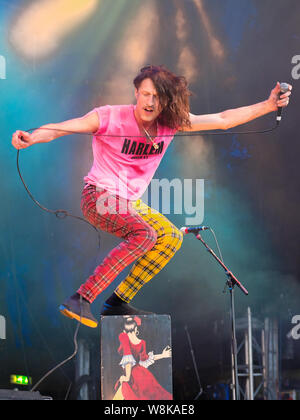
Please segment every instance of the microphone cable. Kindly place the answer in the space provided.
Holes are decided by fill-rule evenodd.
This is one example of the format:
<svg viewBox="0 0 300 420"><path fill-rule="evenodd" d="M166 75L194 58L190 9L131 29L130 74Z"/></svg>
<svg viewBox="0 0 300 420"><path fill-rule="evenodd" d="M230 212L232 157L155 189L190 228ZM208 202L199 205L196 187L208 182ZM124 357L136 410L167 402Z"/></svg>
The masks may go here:
<svg viewBox="0 0 300 420"><path fill-rule="evenodd" d="M26 191L33 202L42 210L49 213L54 214L57 218L61 219L65 219L66 217L70 217L75 219L80 220L88 224L95 229L98 235L98 243L99 249L101 244L101 239L99 230L87 220L82 217L76 216L63 209L53 210L50 209L41 204L33 195L25 182L20 170L19 161L19 154L20 150L17 150L17 158L16 162L17 166L17 170L22 183Z"/></svg>
<svg viewBox="0 0 300 420"><path fill-rule="evenodd" d="M61 362L59 363L50 370L45 374L42 377L30 390L30 392L34 392L43 381L55 371L62 366L75 357L78 351L78 343L77 338L81 322L82 312L82 296L80 296L80 319L81 320L77 321L77 324L73 338L74 348L74 349L73 353Z"/></svg>

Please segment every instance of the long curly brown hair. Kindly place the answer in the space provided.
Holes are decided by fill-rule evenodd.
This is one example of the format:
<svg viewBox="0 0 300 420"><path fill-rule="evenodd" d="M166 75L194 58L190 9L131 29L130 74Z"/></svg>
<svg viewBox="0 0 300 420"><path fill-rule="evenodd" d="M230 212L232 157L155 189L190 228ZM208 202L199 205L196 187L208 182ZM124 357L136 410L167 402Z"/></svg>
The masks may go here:
<svg viewBox="0 0 300 420"><path fill-rule="evenodd" d="M186 127L190 127L191 125L189 114L190 109L189 100L191 93L188 87L188 84L184 76L177 76L173 73L163 66L158 66L150 65L141 69L139 74L135 78L133 82L137 90L144 79L151 79L157 91L162 110L158 118L159 123L173 129L180 129Z"/></svg>

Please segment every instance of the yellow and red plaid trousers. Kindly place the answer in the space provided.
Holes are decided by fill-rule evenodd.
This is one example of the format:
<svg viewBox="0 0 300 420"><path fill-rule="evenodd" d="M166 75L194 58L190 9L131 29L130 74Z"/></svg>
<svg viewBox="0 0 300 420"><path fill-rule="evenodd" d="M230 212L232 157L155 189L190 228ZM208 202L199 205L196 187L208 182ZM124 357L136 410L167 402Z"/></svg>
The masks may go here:
<svg viewBox="0 0 300 420"><path fill-rule="evenodd" d="M182 232L177 228L164 216L157 211L149 207L140 200L133 202L117 196L110 195L106 190L97 188L92 185L86 185L82 194L81 206L84 217L97 228L123 239L123 241L109 253L82 286L77 291L91 303L130 263L135 262L127 276L114 291L124 302L130 302L143 285L151 280L170 260L182 244Z"/></svg>

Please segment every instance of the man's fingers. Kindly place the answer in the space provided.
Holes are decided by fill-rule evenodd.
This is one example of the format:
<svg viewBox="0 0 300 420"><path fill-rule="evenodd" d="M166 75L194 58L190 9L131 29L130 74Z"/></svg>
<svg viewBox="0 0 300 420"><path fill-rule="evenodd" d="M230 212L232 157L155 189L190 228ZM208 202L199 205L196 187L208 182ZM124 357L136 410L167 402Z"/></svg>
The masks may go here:
<svg viewBox="0 0 300 420"><path fill-rule="evenodd" d="M19 135L20 140L27 143L28 141L29 143L30 138L30 134L26 132L22 132L22 130Z"/></svg>
<svg viewBox="0 0 300 420"><path fill-rule="evenodd" d="M29 133L18 130L13 134L12 139L12 145L17 149L23 149L29 146L30 144L30 135Z"/></svg>
<svg viewBox="0 0 300 420"><path fill-rule="evenodd" d="M291 94L291 91L289 91L285 93L281 95L280 94L280 99L288 98Z"/></svg>
<svg viewBox="0 0 300 420"><path fill-rule="evenodd" d="M277 102L277 106L280 107L284 107L288 105L289 103L289 98L286 98L282 99L278 101Z"/></svg>
<svg viewBox="0 0 300 420"><path fill-rule="evenodd" d="M289 90L281 95L279 91L279 97L277 102L277 106L280 107L284 107L288 106L290 99L292 88L293 88L292 85L288 84L288 86Z"/></svg>
<svg viewBox="0 0 300 420"><path fill-rule="evenodd" d="M281 90L281 85L278 81L274 89L274 91L275 93L280 94ZM293 86L289 84L287 84L289 89L287 93L290 95L293 88Z"/></svg>
<svg viewBox="0 0 300 420"><path fill-rule="evenodd" d="M27 139L23 136L21 135L19 139L20 139L20 141L24 143L28 143L28 139Z"/></svg>

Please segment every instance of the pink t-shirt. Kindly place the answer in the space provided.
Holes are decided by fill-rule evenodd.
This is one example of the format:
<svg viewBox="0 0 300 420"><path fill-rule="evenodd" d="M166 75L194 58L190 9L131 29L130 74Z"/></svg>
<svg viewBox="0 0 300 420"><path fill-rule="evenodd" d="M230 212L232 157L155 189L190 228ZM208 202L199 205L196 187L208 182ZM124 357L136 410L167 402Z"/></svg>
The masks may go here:
<svg viewBox="0 0 300 420"><path fill-rule="evenodd" d="M134 113L135 105L128 105L112 106L108 105L94 109L98 114L100 123L100 127L94 136L92 144L94 160L92 168L84 179L85 182L105 189L111 193L130 200L137 200L142 196L152 179L159 164L174 136L176 129L171 129L165 126L158 124L157 131L157 137L153 140L160 147L156 150L152 143L145 137L141 137L140 131Z"/></svg>

